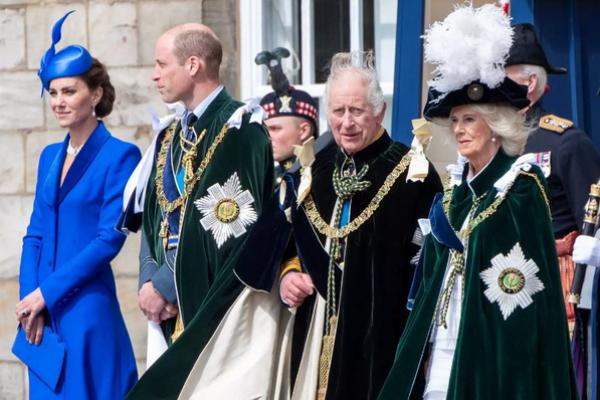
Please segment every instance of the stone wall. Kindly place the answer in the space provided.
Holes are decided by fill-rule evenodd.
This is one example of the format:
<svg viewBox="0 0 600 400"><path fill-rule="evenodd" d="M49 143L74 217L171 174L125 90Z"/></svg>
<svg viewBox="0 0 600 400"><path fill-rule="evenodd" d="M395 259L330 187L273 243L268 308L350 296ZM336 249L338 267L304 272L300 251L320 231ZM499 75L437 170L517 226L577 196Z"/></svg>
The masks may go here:
<svg viewBox="0 0 600 400"><path fill-rule="evenodd" d="M58 47L70 44L83 44L98 58L108 66L110 75L117 92L117 100L112 114L105 121L115 136L135 143L143 150L148 145L151 134L147 109L151 107L161 114L165 112L151 80L154 41L164 29L183 22L202 21L215 29L224 44L223 80L233 94L237 94L239 85L237 25L237 0L192 0L70 1L0 0L0 220L2 224L0 231L0 399L27 399L26 371L10 352L16 325L14 307L18 299L18 271L21 242L31 211L36 179L37 161L42 148L50 143L62 140L65 133L56 123L46 99L40 99L40 84L36 74L40 57L49 45L50 30L55 20L71 9L78 11L64 24L63 39ZM130 235L123 250L113 264L121 304L141 372L145 355L145 321L137 307L137 267L138 235Z"/></svg>

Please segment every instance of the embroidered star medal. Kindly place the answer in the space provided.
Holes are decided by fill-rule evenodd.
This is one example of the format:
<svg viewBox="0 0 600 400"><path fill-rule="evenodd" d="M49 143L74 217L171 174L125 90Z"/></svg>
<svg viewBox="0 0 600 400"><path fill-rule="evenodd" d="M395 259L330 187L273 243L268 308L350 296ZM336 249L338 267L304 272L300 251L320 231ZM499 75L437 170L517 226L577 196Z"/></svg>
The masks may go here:
<svg viewBox="0 0 600 400"><path fill-rule="evenodd" d="M256 212L252 206L254 200L249 190L243 190L236 172L221 186L217 183L211 186L207 190L209 194L193 202L203 216L200 220L202 227L207 231L211 232L219 248L232 236L237 238L243 235L247 231L246 227L257 221L257 216Z"/></svg>
<svg viewBox="0 0 600 400"><path fill-rule="evenodd" d="M490 268L481 272L480 276L487 286L487 289L483 292L491 303L497 302L499 306L505 321L519 305L523 310L533 302L532 295L544 289L544 285L536 274L540 269L532 259L526 260L519 243L516 243L507 255L499 254L493 257L491 261L492 265Z"/></svg>

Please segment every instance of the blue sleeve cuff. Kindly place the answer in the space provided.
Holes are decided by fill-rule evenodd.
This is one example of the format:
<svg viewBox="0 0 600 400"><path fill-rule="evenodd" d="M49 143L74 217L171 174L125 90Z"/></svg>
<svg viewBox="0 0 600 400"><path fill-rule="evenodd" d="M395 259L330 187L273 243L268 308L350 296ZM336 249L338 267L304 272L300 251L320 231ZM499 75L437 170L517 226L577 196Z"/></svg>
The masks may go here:
<svg viewBox="0 0 600 400"><path fill-rule="evenodd" d="M152 256L145 234L142 233L141 238L139 258L140 265L139 278L139 289L144 284L152 279L152 276L156 273L159 268L159 266Z"/></svg>
<svg viewBox="0 0 600 400"><path fill-rule="evenodd" d="M152 276L151 280L155 289L171 304L177 304L177 298L175 285L173 271L165 264L160 267Z"/></svg>
<svg viewBox="0 0 600 400"><path fill-rule="evenodd" d="M148 262L141 265L139 275L139 281L138 290L147 282L151 280L155 273L159 270L159 265L155 262Z"/></svg>

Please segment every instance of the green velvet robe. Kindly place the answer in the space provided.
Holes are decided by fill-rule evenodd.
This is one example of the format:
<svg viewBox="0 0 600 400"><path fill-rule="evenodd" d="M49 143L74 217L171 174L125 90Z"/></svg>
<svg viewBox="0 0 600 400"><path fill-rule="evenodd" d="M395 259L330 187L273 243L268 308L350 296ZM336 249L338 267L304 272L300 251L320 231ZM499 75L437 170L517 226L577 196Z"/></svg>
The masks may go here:
<svg viewBox="0 0 600 400"><path fill-rule="evenodd" d="M541 190L534 178L520 174L497 211L475 228L469 238L465 266L464 294L459 332L450 377L447 400L506 399L517 400L550 399L577 399L575 382L571 362L565 312L563 305L557 260L548 208ZM413 309L398 347L395 363L379 396L379 400L421 399L423 395L425 370L424 363L428 358L428 344L438 297L441 291L448 259L449 249L438 242L429 234L424 243L423 278ZM545 287L531 296L533 302L524 308L518 307L505 320L497 303L492 303L483 293L488 287L479 274L491 266L491 259L498 254L507 254L519 242L526 259L532 259L540 269L536 274ZM474 219L495 200L497 192L493 185L511 166L515 159L499 151L490 164L467 185L466 180L454 190L449 210L450 222L455 230L461 227L472 205L473 195L483 198L474 213ZM534 172L547 192L545 182L539 168L535 167L530 172Z"/></svg>
<svg viewBox="0 0 600 400"><path fill-rule="evenodd" d="M328 382L326 400L362 399L367 400L376 398L394 361L393 354L404 327L408 314L406 303L414 268L409 262L419 248L412 241L418 218L425 217L435 194L441 190L441 181L430 163L428 177L422 182L406 182L406 172L402 173L371 218L347 237L344 260L344 274L336 270L336 291L339 295L339 319ZM358 172L366 163L370 167L363 180L371 181L371 186L351 197L350 220L356 218L370 203L388 175L408 151L407 146L392 141L386 132L380 138L353 156ZM330 221L336 199L332 179L335 168L341 165L345 157L337 146L333 145L318 153L312 168L312 194L317 208L325 221ZM307 298L296 314L292 356L293 370L295 374L304 346L303 337L307 322L314 311L315 295ZM303 263L322 297L326 297L327 265L312 265L305 253L317 253L310 242L303 242L294 222L296 242ZM323 246L326 242L325 237L319 234L319 241Z"/></svg>
<svg viewBox="0 0 600 400"><path fill-rule="evenodd" d="M245 116L240 129L230 129L216 150L202 177L194 189L185 207L185 214L179 232L179 242L175 265L175 277L180 311L185 328L182 334L156 362L142 376L139 382L128 395L127 399L176 399L194 363L228 309L244 287L232 272L244 245L247 233L238 237L230 236L219 249L212 233L204 229L200 222L203 215L192 202L209 194L206 189L215 184L223 185L236 172L243 190L248 190L255 201L251 204L258 216L272 194L273 182L273 163L271 146L264 127L255 123L249 123ZM232 99L224 89L215 99L194 125L196 132L200 133L206 128L208 132L200 144L194 170L198 166L230 115L242 104ZM163 242L158 234L162 217L157 200L154 165L146 193L143 228L155 260L161 265L164 260ZM174 318L166 329L167 336L172 332Z"/></svg>

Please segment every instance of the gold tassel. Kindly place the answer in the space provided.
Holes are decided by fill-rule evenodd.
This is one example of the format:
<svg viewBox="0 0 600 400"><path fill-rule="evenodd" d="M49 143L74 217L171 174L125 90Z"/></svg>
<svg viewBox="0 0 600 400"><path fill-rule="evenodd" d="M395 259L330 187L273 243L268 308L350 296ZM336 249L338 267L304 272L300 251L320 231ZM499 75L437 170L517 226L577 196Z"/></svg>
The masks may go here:
<svg viewBox="0 0 600 400"><path fill-rule="evenodd" d="M323 341L319 364L319 380L317 394L317 400L325 400L327 391L328 381L334 346L337 321L337 316L331 316L328 322L328 327L327 331L328 333L323 336Z"/></svg>
<svg viewBox="0 0 600 400"><path fill-rule="evenodd" d="M183 332L184 330L184 326L181 318L181 314L180 312L177 316L176 322L175 329L172 335L171 336L172 343L174 343Z"/></svg>
<svg viewBox="0 0 600 400"><path fill-rule="evenodd" d="M168 243L169 224L168 220L168 216L165 216L163 220L161 221L159 233L159 237L162 238L163 246L163 248L166 248Z"/></svg>

